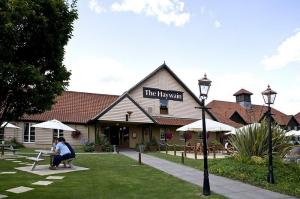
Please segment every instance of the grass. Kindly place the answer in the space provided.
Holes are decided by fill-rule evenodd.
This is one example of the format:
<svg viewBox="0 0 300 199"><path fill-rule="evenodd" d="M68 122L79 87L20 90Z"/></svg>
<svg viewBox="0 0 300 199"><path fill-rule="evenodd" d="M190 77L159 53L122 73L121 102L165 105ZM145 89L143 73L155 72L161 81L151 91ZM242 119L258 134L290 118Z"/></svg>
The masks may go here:
<svg viewBox="0 0 300 199"><path fill-rule="evenodd" d="M178 179L162 172L145 165L139 166L137 162L121 155L106 154L104 155L90 155L84 154L77 156L75 163L76 165L90 168L90 170L60 174L66 177L62 180L56 180L53 184L46 186L35 186L30 184L36 181L45 179L45 177L19 171L13 175L0 175L0 194L4 194L9 196L9 198L20 198L24 199L39 198L45 199L49 198L53 199L58 198L70 199L83 198L87 199L98 198L104 199L119 198L128 198L132 199L137 198L170 198L174 199L179 198L193 198L198 199L203 197L200 194L202 189L196 186ZM15 194L4 191L17 186L26 186L36 188L32 191L20 194ZM0 160L0 171L14 171L13 167L18 167L19 165L10 161ZM212 195L204 198L225 198L218 195ZM48 164L47 158L44 163Z"/></svg>
<svg viewBox="0 0 300 199"><path fill-rule="evenodd" d="M253 163L249 162L245 162L239 161L231 157L232 158L218 159L208 159L209 169L210 173L242 181L246 183L254 185L263 188L268 189L273 191L295 196L300 197L300 166L296 164L284 164L279 159L275 159L273 164L274 168L274 172L275 184L271 184L267 183L267 164L260 165ZM181 157L177 156L169 155L157 152L155 153L148 153L148 154L177 163L181 163ZM197 160L185 158L185 165L201 170L203 170L203 160Z"/></svg>

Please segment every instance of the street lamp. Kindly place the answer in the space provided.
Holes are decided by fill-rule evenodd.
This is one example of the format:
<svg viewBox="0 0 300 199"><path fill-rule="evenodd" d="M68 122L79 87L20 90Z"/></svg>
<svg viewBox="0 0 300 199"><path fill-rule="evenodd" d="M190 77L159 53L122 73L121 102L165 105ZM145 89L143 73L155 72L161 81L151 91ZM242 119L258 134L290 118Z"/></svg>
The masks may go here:
<svg viewBox="0 0 300 199"><path fill-rule="evenodd" d="M272 138L271 119L271 109L270 105L274 103L276 96L277 93L271 89L269 85L268 84L268 88L264 91L262 93L263 98L265 103L266 104L268 105L268 109L267 113L268 119L268 143L269 147L268 151L269 159L268 168L268 172L267 181L272 184L274 184L273 168L272 153Z"/></svg>
<svg viewBox="0 0 300 199"><path fill-rule="evenodd" d="M203 144L204 164L204 173L203 190L203 194L207 196L208 195L210 195L210 191L209 176L208 169L207 150L207 135L206 130L205 113L205 109L207 109L205 106L205 101L207 98L209 89L211 85L211 81L207 78L206 74L204 74L204 78L198 80L198 82L200 93L200 98L202 105L201 110L202 108L202 126Z"/></svg>

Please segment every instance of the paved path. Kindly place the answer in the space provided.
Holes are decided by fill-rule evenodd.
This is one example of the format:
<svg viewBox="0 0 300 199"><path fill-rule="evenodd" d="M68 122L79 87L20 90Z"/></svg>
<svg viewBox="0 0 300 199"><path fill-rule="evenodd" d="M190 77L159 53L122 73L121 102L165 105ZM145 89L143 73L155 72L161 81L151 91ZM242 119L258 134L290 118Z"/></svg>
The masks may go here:
<svg viewBox="0 0 300 199"><path fill-rule="evenodd" d="M226 178L210 174L209 177L210 181L210 185L211 191L229 198L236 199L294 199L295 197L288 196L246 184L239 181L233 180ZM190 167L175 163L165 160L148 155L142 153L142 162L145 164L167 173L183 180L194 184L202 187L203 179L203 172ZM133 159L137 160L138 156L137 152L127 150L129 151L121 151L120 153Z"/></svg>

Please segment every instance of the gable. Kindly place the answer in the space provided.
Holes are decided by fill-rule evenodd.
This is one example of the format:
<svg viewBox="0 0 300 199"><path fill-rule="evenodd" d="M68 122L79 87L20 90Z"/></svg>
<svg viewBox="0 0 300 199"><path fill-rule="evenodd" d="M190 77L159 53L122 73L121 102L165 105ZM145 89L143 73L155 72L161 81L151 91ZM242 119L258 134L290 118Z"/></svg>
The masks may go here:
<svg viewBox="0 0 300 199"><path fill-rule="evenodd" d="M162 65L156 70L128 91L128 94L145 110L152 116L165 117L188 118L201 119L201 110L194 108L200 106L200 101L183 83L166 65ZM160 101L157 96L152 98L149 96L145 96L145 88L156 90L172 95L173 94L178 97L172 98L168 98L168 114L160 114ZM206 114L208 119L213 117L209 114Z"/></svg>
<svg viewBox="0 0 300 199"><path fill-rule="evenodd" d="M241 124L246 125L247 123L245 121L238 112L235 111L231 116L230 119L235 122Z"/></svg>
<svg viewBox="0 0 300 199"><path fill-rule="evenodd" d="M126 94L120 98L114 103L104 111L96 118L101 121L111 121L122 122L143 123L153 123L155 122L153 118L146 113L135 101ZM126 114L131 113L129 117L128 116L128 121L126 121Z"/></svg>

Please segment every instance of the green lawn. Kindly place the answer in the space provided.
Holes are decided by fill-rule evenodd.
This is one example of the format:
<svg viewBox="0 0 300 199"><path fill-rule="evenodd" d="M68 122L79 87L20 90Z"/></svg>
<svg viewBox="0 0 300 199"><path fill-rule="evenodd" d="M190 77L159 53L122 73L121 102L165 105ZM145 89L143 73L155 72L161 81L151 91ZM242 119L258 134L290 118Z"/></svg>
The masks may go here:
<svg viewBox="0 0 300 199"><path fill-rule="evenodd" d="M266 179L267 175L267 165L259 165L252 163L241 162L236 160L233 158L227 158L223 159L209 159L209 172L217 175L239 180L247 183L274 191L279 192L286 194L295 196L300 197L300 165L292 164L285 164L278 160L274 160L274 170L275 184L271 184L267 183ZM148 153L148 154L174 162L181 163L181 157L171 155L167 155L162 153L157 152L155 153ZM201 170L203 170L203 160L197 160L185 158L185 165Z"/></svg>
<svg viewBox="0 0 300 199"><path fill-rule="evenodd" d="M75 164L81 166L90 168L90 170L61 174L60 175L67 176L62 180L57 180L52 184L45 187L31 185L34 181L46 179L46 177L19 171L13 175L0 175L0 194L4 194L9 196L9 198L20 198L24 199L41 198L45 199L49 198L53 199L55 198L74 199L105 198L109 199L116 198L166 198L201 198L200 194L203 190L196 186L178 179L174 177L152 168L145 165L139 166L137 162L121 155L106 154L104 155L90 155L84 154L77 157ZM26 186L36 188L32 191L20 194L15 194L4 191L17 186ZM19 165L10 161L0 160L0 171L14 171L13 167L18 167ZM216 195L204 198L224 198L224 197ZM45 160L45 165L49 161Z"/></svg>

